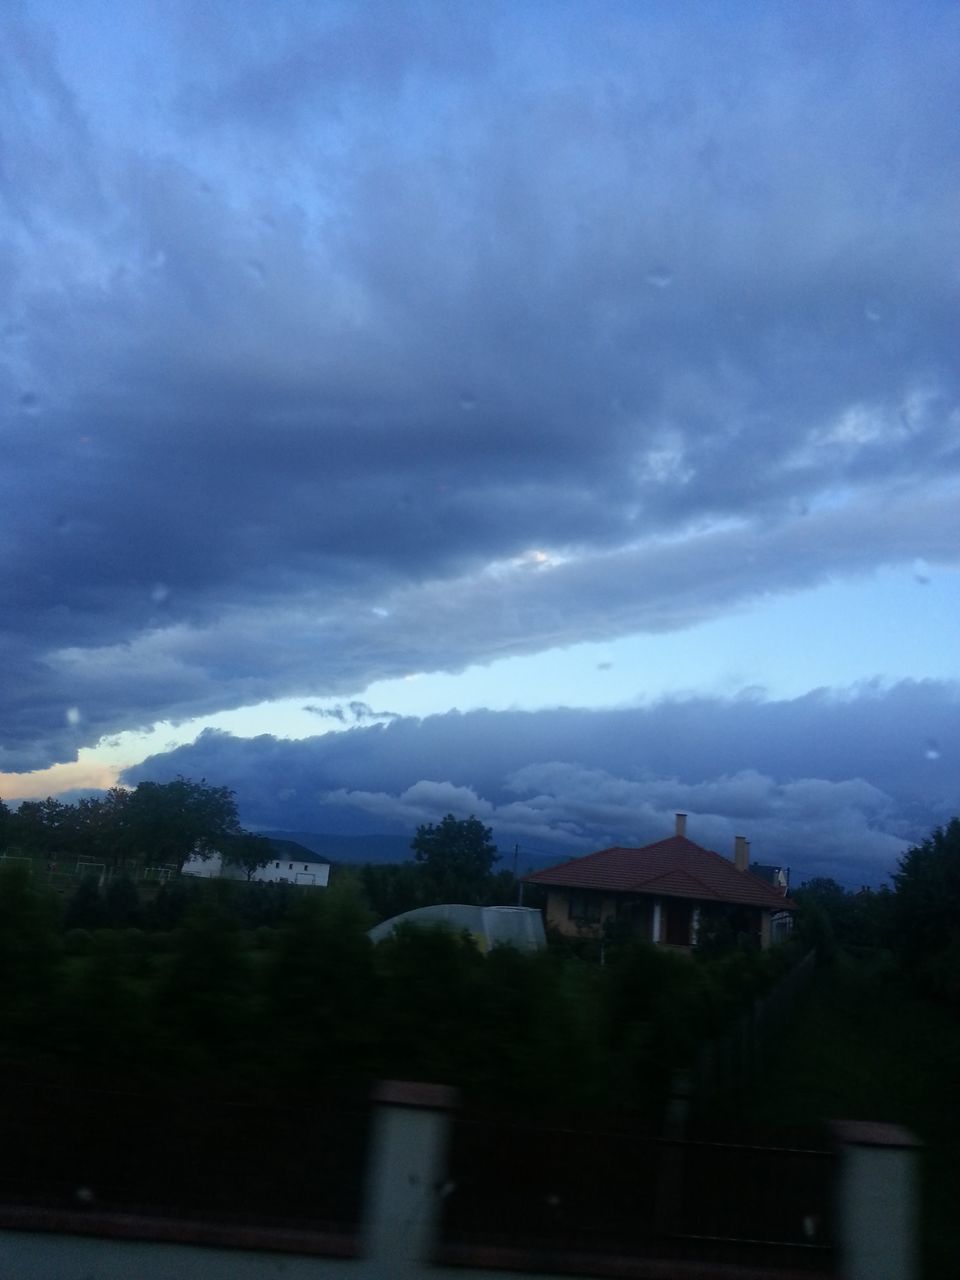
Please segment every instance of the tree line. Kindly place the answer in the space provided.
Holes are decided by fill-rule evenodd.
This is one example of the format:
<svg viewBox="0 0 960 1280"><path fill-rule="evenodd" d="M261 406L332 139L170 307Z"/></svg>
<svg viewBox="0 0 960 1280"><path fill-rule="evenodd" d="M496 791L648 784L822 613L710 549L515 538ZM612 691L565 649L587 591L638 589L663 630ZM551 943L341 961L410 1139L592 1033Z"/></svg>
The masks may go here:
<svg viewBox="0 0 960 1280"><path fill-rule="evenodd" d="M497 891L497 850L482 823L448 817L418 829L410 865L344 873L325 891L234 881L138 882L124 875L81 881L67 898L16 864L0 869L0 1114L7 1140L0 1171L21 1189L30 1170L39 1196L72 1180L117 1185L116 1197L186 1195L187 1178L197 1205L216 1193L232 1211L254 1183L260 1208L303 1153L303 1134L323 1116L359 1114L370 1086L378 1078L424 1079L458 1085L468 1106L514 1107L523 1118L553 1125L578 1115L614 1112L656 1132L672 1075L786 973L805 948L894 948L907 971L931 993L956 999L960 823L951 823L905 854L891 890L853 894L828 880L811 881L795 894L802 908L793 944L764 953L753 947L704 948L691 959L626 937L610 937L599 965L595 949L567 939L534 954L498 947L485 956L468 934L404 926L375 946L367 933L387 902L371 893L399 893L395 873L402 870L416 899L480 901ZM353 1130L328 1146L333 1180L360 1148ZM317 1158L311 1153L303 1172L305 1188ZM234 1153L224 1174L223 1142Z"/></svg>
<svg viewBox="0 0 960 1280"><path fill-rule="evenodd" d="M903 972L921 992L960 1007L960 819L954 818L904 853L892 878L892 886L850 892L830 878L813 878L792 895L801 907L799 924L805 938L828 959L842 949L856 952L886 950L894 956Z"/></svg>
<svg viewBox="0 0 960 1280"><path fill-rule="evenodd" d="M421 907L442 903L455 903L475 905L513 905L518 900L518 881L511 872L495 869L500 857L490 829L474 816L463 820L449 813L439 822L419 825L411 842L412 862L384 865L366 864L359 869L359 880L365 899L378 920L387 919ZM539 905L538 894L527 890L529 905Z"/></svg>
<svg viewBox="0 0 960 1280"><path fill-rule="evenodd" d="M89 1187L99 1204L286 1215L297 1200L306 1218L315 1213L319 1170L327 1169L331 1197L358 1185L365 1107L373 1081L388 1078L440 1081L460 1087L467 1108L511 1108L521 1119L550 1125L607 1111L631 1115L639 1127L657 1130L670 1077L703 1036L713 1036L791 963L789 955L741 951L711 962L684 959L642 943L610 945L603 968L570 945L531 954L501 946L484 955L469 934L407 925L374 946L367 933L373 919L357 877L346 877L325 890L200 879L156 885L117 877L102 887L87 879L67 901L18 865L0 869L0 1184L45 1203Z"/></svg>
<svg viewBox="0 0 960 1280"><path fill-rule="evenodd" d="M638 1111L655 1105L670 1070L703 1034L711 1034L782 971L786 958L741 951L721 960L694 964L640 943L611 945L603 968L568 946L531 954L500 947L484 956L470 935L407 926L374 947L367 934L373 918L357 882L348 876L325 891L205 880L142 887L120 877L102 889L89 880L67 902L15 866L0 871L0 1069L34 1077L143 1088L210 1087L220 1096L268 1094L282 1078L285 1089L361 1088L382 1076L455 1082L477 1099L577 1107L617 1105Z"/></svg>
<svg viewBox="0 0 960 1280"><path fill-rule="evenodd" d="M111 872L121 869L141 870L149 866L163 866L180 871L189 855L218 853L251 871L270 860L270 841L244 830L239 823L234 792L228 788L180 777L168 783L142 782L134 789L112 788L101 796L84 797L71 804L52 797L38 801L25 801L13 812L0 800L0 850L56 860L82 859L101 864Z"/></svg>

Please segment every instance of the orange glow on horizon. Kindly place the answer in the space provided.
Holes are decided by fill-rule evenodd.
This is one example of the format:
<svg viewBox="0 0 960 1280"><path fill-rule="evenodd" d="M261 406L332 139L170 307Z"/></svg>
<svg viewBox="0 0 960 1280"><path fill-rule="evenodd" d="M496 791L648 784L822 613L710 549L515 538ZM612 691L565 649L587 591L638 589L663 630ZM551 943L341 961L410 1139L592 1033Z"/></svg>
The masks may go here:
<svg viewBox="0 0 960 1280"><path fill-rule="evenodd" d="M104 789L117 785L119 773L125 766L121 764L110 764L94 761L75 761L25 773L0 773L0 796L5 801L44 798L77 788L89 788Z"/></svg>

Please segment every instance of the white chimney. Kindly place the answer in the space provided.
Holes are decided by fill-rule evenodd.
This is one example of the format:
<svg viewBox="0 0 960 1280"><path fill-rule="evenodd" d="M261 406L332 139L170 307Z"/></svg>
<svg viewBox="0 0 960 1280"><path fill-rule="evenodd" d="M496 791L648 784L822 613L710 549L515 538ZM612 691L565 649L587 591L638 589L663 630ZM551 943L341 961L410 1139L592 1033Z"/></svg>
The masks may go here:
<svg viewBox="0 0 960 1280"><path fill-rule="evenodd" d="M749 844L745 837L741 835L736 835L735 840L734 862L738 871L747 871L749 864Z"/></svg>
<svg viewBox="0 0 960 1280"><path fill-rule="evenodd" d="M679 837L685 837L686 831L687 813L678 812L675 816L675 835Z"/></svg>

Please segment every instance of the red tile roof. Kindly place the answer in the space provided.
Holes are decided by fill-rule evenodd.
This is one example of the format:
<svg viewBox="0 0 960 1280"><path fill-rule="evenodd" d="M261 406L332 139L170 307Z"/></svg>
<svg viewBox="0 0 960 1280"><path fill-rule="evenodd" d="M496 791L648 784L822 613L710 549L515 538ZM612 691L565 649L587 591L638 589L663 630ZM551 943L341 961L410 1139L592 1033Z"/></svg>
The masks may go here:
<svg viewBox="0 0 960 1280"><path fill-rule="evenodd" d="M791 910L797 905L759 877L737 869L730 860L681 836L674 836L640 848L611 847L526 876L526 882L540 885L646 894Z"/></svg>

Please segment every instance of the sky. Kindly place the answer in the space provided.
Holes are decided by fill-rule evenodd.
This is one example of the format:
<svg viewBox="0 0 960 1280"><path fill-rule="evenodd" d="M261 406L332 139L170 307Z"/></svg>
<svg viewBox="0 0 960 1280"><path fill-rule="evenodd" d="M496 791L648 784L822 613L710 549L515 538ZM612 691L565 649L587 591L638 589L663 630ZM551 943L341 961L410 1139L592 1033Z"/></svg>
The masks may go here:
<svg viewBox="0 0 960 1280"><path fill-rule="evenodd" d="M745 833L757 858L856 884L882 882L907 847L960 810L960 401L958 391L960 13L952 3L497 3L260 3L10 0L0 19L0 792L7 801L187 775L232 787L249 826L349 833L408 831L449 811L489 821L500 843L540 860L664 836L684 808L691 838L726 852Z"/></svg>

